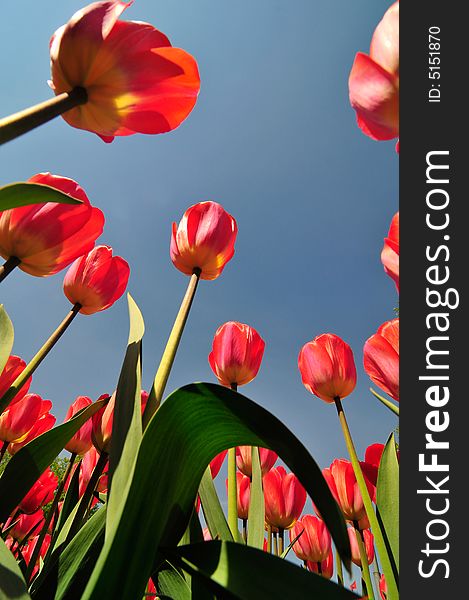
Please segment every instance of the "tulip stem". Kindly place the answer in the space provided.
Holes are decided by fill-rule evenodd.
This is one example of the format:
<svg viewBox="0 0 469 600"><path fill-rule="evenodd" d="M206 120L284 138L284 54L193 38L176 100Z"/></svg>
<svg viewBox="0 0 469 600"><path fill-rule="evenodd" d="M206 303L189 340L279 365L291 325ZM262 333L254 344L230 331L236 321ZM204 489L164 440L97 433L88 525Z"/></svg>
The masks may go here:
<svg viewBox="0 0 469 600"><path fill-rule="evenodd" d="M52 98L27 109L23 110L0 120L0 145L16 138L32 130L75 107L85 104L88 100L88 95L85 89L81 87L77 87L68 92L62 93Z"/></svg>
<svg viewBox="0 0 469 600"><path fill-rule="evenodd" d="M25 579L29 582L31 578L35 565L39 556L44 539L57 508L66 482L69 476L75 461L76 454L72 452L64 475L58 487L55 495L44 522L44 524L40 533L27 569Z"/></svg>
<svg viewBox="0 0 469 600"><path fill-rule="evenodd" d="M245 544L247 544L247 519L243 519L242 522L243 539Z"/></svg>
<svg viewBox="0 0 469 600"><path fill-rule="evenodd" d="M342 405L340 398L336 397L334 399L339 419L347 448L352 464L354 472L363 501L366 513L373 533L387 581L388 589L388 596L389 600L398 600L399 596L398 587L394 570L388 554L383 534L375 512L373 506L372 502L359 461L354 445Z"/></svg>
<svg viewBox="0 0 469 600"><path fill-rule="evenodd" d="M279 528L279 556L283 556L282 555L284 551L284 529Z"/></svg>
<svg viewBox="0 0 469 600"><path fill-rule="evenodd" d="M322 567L321 562L318 561L316 564L317 564L318 575L321 575L322 577Z"/></svg>
<svg viewBox="0 0 469 600"><path fill-rule="evenodd" d="M228 491L227 489L228 497L228 524L235 541L238 541L239 537L238 532L238 522L237 499L236 459L236 448L230 448L228 451ZM233 391L237 391L237 384L233 383L230 386Z"/></svg>
<svg viewBox="0 0 469 600"><path fill-rule="evenodd" d="M267 551L270 555L272 552L272 528L269 524L267 527Z"/></svg>
<svg viewBox="0 0 469 600"><path fill-rule="evenodd" d="M15 396L21 389L27 380L35 371L66 330L81 309L81 305L77 302L57 328L27 365L23 371L18 376L0 400L0 414L6 409Z"/></svg>
<svg viewBox="0 0 469 600"><path fill-rule="evenodd" d="M278 549L278 534L277 532L273 532L274 550L275 555L278 556L279 556Z"/></svg>
<svg viewBox="0 0 469 600"><path fill-rule="evenodd" d="M184 297L181 304L163 354L156 374L154 380L143 415L143 429L145 429L151 419L161 404L162 398L173 364L195 294L200 277L201 269L195 268L190 280Z"/></svg>
<svg viewBox="0 0 469 600"><path fill-rule="evenodd" d="M344 586L344 579L343 574L342 561L339 553L336 550L336 560L337 576L337 580L339 585Z"/></svg>
<svg viewBox="0 0 469 600"><path fill-rule="evenodd" d="M6 260L4 264L0 266L0 283L19 265L21 261L16 256L11 256Z"/></svg>
<svg viewBox="0 0 469 600"><path fill-rule="evenodd" d="M374 600L374 593L370 573L368 559L364 542L364 539L362 531L360 531L357 520L352 523L354 524L355 532L359 550L361 563L362 579L363 594L364 595L368 594L368 600Z"/></svg>

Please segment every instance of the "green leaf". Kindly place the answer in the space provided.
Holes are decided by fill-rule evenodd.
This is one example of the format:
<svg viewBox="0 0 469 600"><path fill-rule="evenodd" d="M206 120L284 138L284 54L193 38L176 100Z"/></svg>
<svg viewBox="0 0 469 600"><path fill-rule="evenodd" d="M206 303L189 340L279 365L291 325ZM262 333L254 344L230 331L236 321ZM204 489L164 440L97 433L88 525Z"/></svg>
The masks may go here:
<svg viewBox="0 0 469 600"><path fill-rule="evenodd" d="M2 304L0 304L0 374L1 374L10 355L13 345L14 335L14 331L12 323Z"/></svg>
<svg viewBox="0 0 469 600"><path fill-rule="evenodd" d="M101 400L81 410L70 420L44 433L31 441L18 451L9 461L0 479L0 522L4 522L12 510L16 507L40 476L53 461L67 443L86 421L105 404L107 400Z"/></svg>
<svg viewBox="0 0 469 600"><path fill-rule="evenodd" d="M13 555L2 540L0 538L0 598L3 600L23 600L30 599L27 589L26 584L20 569Z"/></svg>
<svg viewBox="0 0 469 600"><path fill-rule="evenodd" d="M140 311L132 297L128 294L130 329L127 349L120 375L116 393L109 463L108 485L109 489L107 507L106 536L111 535L119 522L131 482L138 450L142 437L141 396L141 358L142 338L144 334L144 322Z"/></svg>
<svg viewBox="0 0 469 600"><path fill-rule="evenodd" d="M231 542L212 541L168 550L167 555L174 564L190 572L193 578L198 577L219 597L247 600L267 599L272 600L284 600L289 597L298 600L310 600L314 598L322 600L351 600L359 598L347 589L297 566L292 563L260 550Z"/></svg>
<svg viewBox="0 0 469 600"><path fill-rule="evenodd" d="M384 449L380 463L378 474L377 489L377 515L385 537L385 541L396 577L399 572L399 464L397 456L394 434L391 434Z"/></svg>
<svg viewBox="0 0 469 600"><path fill-rule="evenodd" d="M28 205L50 202L69 204L81 204L82 202L48 185L28 182L19 182L0 187L0 211Z"/></svg>
<svg viewBox="0 0 469 600"><path fill-rule="evenodd" d="M383 404L397 416L399 417L399 407L394 404L393 402L377 393L373 388L370 388L371 393Z"/></svg>
<svg viewBox="0 0 469 600"><path fill-rule="evenodd" d="M265 509L264 496L262 482L262 475L259 451L257 447L251 447L252 463L252 479L250 489L250 501L248 515L248 535L247 544L256 548L263 549L264 541L264 535Z"/></svg>
<svg viewBox="0 0 469 600"><path fill-rule="evenodd" d="M65 495L62 507L59 514L59 518L54 533L53 540L51 543L51 550L55 544L55 542L65 523L72 512L79 502L79 479L81 464L81 460L75 464L73 475L71 476L67 491Z"/></svg>
<svg viewBox="0 0 469 600"><path fill-rule="evenodd" d="M298 477L318 508L344 561L350 563L350 547L344 519L329 489L320 469L306 449L284 424L263 408L240 394L219 385L200 383L183 387L169 396L151 420L143 436L131 485L124 509L125 518L121 519L114 535L107 537L103 549L81 600L100 600L104 597L138 598L142 595L160 547L175 546L183 534L190 517L202 475L212 459L223 450L241 445L261 446L274 450Z"/></svg>
<svg viewBox="0 0 469 600"><path fill-rule="evenodd" d="M204 473L199 488L199 492L203 513L212 539L219 539L225 541L233 541L233 537L220 503L212 478L209 466Z"/></svg>
<svg viewBox="0 0 469 600"><path fill-rule="evenodd" d="M162 568L158 573L158 590L163 594L171 598L178 600L191 600L192 597L191 590L183 575L167 562L166 561Z"/></svg>

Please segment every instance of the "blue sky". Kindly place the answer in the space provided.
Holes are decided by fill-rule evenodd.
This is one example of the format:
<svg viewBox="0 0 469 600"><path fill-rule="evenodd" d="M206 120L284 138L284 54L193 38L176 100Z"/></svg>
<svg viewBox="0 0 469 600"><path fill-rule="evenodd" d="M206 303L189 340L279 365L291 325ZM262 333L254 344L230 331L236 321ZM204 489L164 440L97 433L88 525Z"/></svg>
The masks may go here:
<svg viewBox="0 0 469 600"><path fill-rule="evenodd" d="M370 381L362 369L362 345L384 320L391 319L398 299L393 282L384 274L379 256L390 221L398 206L398 160L393 143L375 143L360 132L348 100L347 78L356 52L368 51L373 30L390 3L374 0L265 0L229 2L202 0L138 0L124 15L127 19L148 21L197 58L202 80L201 94L193 113L179 129L166 135L122 137L109 146L92 134L72 129L61 118L0 148L0 184L26 179L37 172L46 171L74 178L84 187L92 203L104 210L107 225L99 242L109 244L132 265L129 289L142 310L146 324L144 343L144 386L149 388L188 279L174 268L169 258L171 221L178 221L187 207L208 198L219 202L237 219L239 230L235 256L218 281L201 282L167 391L193 381L215 380L207 361L214 331L226 320L240 320L255 327L266 341L265 357L257 379L241 390L283 420L305 444L322 467L346 453L334 408L311 396L302 385L296 365L300 346L320 333L333 332L344 338L355 351L359 381L355 393L343 402L359 454L373 442L384 442L397 420L369 394ZM124 298L110 310L90 317L79 316L34 378L32 390L53 401L53 412L61 422L69 405L79 393L94 398L115 388L127 337L126 303ZM0 117L50 97L48 43L50 35L85 3L81 0L6 3L0 23ZM17 271L1 285L0 298L15 324L15 353L29 360L70 308L62 292L63 274L41 280Z"/></svg>

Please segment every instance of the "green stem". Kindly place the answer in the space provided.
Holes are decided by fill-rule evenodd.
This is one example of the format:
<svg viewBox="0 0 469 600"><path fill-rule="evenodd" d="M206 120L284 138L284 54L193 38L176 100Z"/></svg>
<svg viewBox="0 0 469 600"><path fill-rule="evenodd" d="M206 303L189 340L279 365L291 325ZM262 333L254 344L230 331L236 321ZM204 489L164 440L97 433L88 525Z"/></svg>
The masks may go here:
<svg viewBox="0 0 469 600"><path fill-rule="evenodd" d="M270 555L272 552L272 527L269 525L268 524L267 531L267 551Z"/></svg>
<svg viewBox="0 0 469 600"><path fill-rule="evenodd" d="M48 100L4 118L0 120L0 145L16 138L30 131L75 107L85 104L88 100L88 95L85 88L77 87L69 92L62 93Z"/></svg>
<svg viewBox="0 0 469 600"><path fill-rule="evenodd" d="M362 577L363 581L364 579L365 588L363 591L364 595L368 594L368 600L374 600L374 593L370 573L367 554L364 542L364 538L362 533L359 529L357 521L354 521L355 532L360 554Z"/></svg>
<svg viewBox="0 0 469 600"><path fill-rule="evenodd" d="M238 532L238 522L237 499L236 459L236 448L230 448L228 451L228 523L234 540L237 541L239 537ZM235 391L237 390L237 383L231 383L231 389Z"/></svg>
<svg viewBox="0 0 469 600"><path fill-rule="evenodd" d="M279 528L279 556L283 556L282 555L284 551L284 529Z"/></svg>
<svg viewBox="0 0 469 600"><path fill-rule="evenodd" d="M379 394L372 388L370 388L371 393L381 402L395 414L399 417L399 407L398 407L392 402Z"/></svg>
<svg viewBox="0 0 469 600"><path fill-rule="evenodd" d="M72 452L64 475L60 483L46 517L41 531L32 555L27 569L25 579L29 582L31 578L33 570L39 556L42 545L50 524L58 506L65 484L69 476L75 461L76 454Z"/></svg>
<svg viewBox="0 0 469 600"><path fill-rule="evenodd" d="M278 556L279 556L278 547L278 534L277 532L273 532L274 550L275 555Z"/></svg>
<svg viewBox="0 0 469 600"><path fill-rule="evenodd" d="M247 538L248 540L247 533L247 519L243 519L242 522L243 539L245 544L247 544Z"/></svg>
<svg viewBox="0 0 469 600"><path fill-rule="evenodd" d="M4 264L0 266L0 282L1 282L19 265L21 261L17 257L13 256L7 259Z"/></svg>
<svg viewBox="0 0 469 600"><path fill-rule="evenodd" d="M151 389L143 416L143 428L145 429L148 423L161 404L162 398L171 370L194 297L200 277L201 269L195 268L190 280L165 348Z"/></svg>
<svg viewBox="0 0 469 600"><path fill-rule="evenodd" d="M347 448L363 501L366 513L372 529L388 586L388 600L398 600L399 596L398 587L393 568L386 548L384 537L375 512L373 506L355 448L343 409L340 398L336 396L335 403L339 419Z"/></svg>
<svg viewBox="0 0 469 600"><path fill-rule="evenodd" d="M35 371L66 330L81 309L81 305L77 303L72 308L65 318L23 370L15 380L0 400L0 414L5 410L12 400L21 389L28 379Z"/></svg>
<svg viewBox="0 0 469 600"><path fill-rule="evenodd" d="M342 561L339 553L336 550L336 560L337 576L337 580L339 585L344 586L344 579L343 574Z"/></svg>

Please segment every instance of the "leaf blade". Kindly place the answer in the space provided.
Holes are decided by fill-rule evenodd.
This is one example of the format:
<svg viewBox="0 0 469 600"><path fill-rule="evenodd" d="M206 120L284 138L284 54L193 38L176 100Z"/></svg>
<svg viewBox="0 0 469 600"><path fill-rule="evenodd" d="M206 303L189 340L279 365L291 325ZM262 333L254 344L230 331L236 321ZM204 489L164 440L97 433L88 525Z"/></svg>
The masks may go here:
<svg viewBox="0 0 469 600"><path fill-rule="evenodd" d="M16 182L0 187L0 211L6 210L28 205L52 202L67 204L81 204L82 202L48 185L29 182Z"/></svg>

